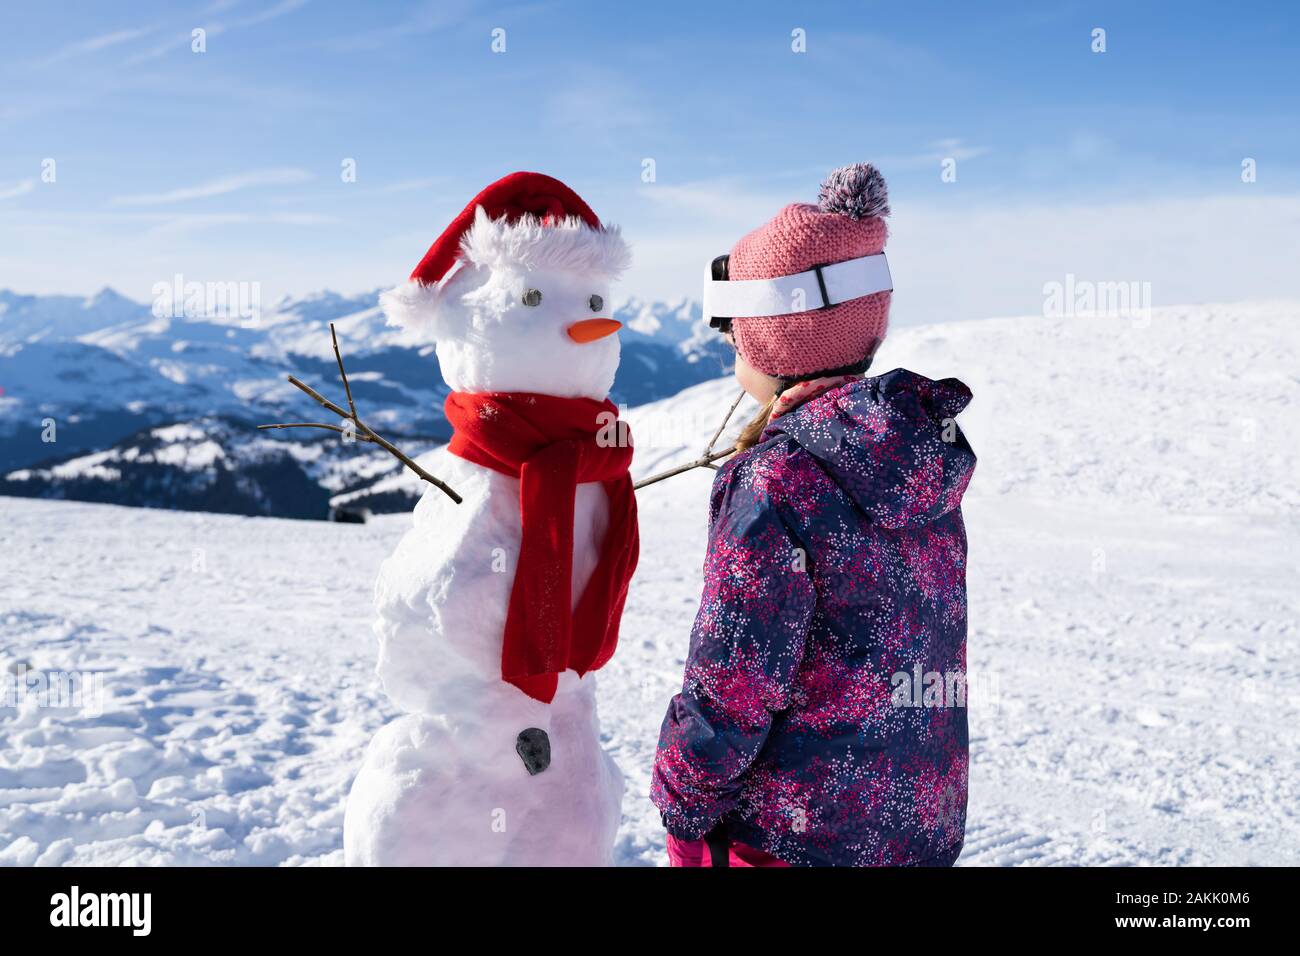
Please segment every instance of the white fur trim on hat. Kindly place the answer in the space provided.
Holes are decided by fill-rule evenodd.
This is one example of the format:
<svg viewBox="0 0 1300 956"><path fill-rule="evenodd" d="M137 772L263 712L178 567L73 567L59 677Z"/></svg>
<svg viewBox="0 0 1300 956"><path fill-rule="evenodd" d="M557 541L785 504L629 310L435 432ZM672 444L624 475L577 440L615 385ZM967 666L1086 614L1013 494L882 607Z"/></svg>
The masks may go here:
<svg viewBox="0 0 1300 956"><path fill-rule="evenodd" d="M389 326L410 329L430 326L435 317L437 304L439 297L439 287L435 285L426 285L415 279L380 294L379 303Z"/></svg>
<svg viewBox="0 0 1300 956"><path fill-rule="evenodd" d="M523 216L513 223L491 219L483 208L479 206L473 224L462 239L461 248L466 258L474 264L491 268L509 265L529 271L550 268L595 275L611 280L617 278L630 264L631 254L616 225L593 229L577 217L569 217L552 224L544 224L534 216Z"/></svg>
<svg viewBox="0 0 1300 956"><path fill-rule="evenodd" d="M579 217L570 217L545 225L534 216L524 216L513 223L490 218L483 208L478 207L473 224L461 239L461 254L465 260L477 266L493 269L506 266L531 271L538 269L558 269L610 280L616 279L630 265L631 253L617 226L590 227ZM407 329L430 328L436 319L442 292L460 270L457 265L439 283L427 285L415 279L380 294L380 304L389 325Z"/></svg>

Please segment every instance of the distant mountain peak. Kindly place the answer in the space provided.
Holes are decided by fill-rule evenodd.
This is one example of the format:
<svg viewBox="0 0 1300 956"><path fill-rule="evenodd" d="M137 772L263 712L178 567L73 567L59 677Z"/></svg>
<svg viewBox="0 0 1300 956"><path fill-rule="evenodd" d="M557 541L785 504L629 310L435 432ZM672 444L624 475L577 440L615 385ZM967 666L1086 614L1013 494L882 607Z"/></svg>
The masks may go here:
<svg viewBox="0 0 1300 956"><path fill-rule="evenodd" d="M631 331L670 346L678 346L692 338L701 315L700 307L689 299L667 302L660 301L648 302L632 296L615 312L615 316Z"/></svg>
<svg viewBox="0 0 1300 956"><path fill-rule="evenodd" d="M139 310L145 308L142 304L123 296L110 286L106 285L93 295L84 301L84 308L91 309L122 307Z"/></svg>
<svg viewBox="0 0 1300 956"><path fill-rule="evenodd" d="M284 295L269 310L272 314L290 315L313 321L328 321L375 308L378 304L378 297L381 290L376 289L354 295L347 295L326 289L313 291L304 295L296 296Z"/></svg>

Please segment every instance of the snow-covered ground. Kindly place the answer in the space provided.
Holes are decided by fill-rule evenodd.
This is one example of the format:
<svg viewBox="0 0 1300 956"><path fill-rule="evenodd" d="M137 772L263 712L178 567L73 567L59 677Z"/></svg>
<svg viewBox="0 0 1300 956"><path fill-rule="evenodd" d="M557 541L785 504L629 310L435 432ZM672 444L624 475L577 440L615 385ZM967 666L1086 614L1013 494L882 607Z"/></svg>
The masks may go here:
<svg viewBox="0 0 1300 956"><path fill-rule="evenodd" d="M1300 531L1297 442L1297 303L1159 309L1150 320L1017 318L901 330L889 338L878 366L963 377L977 397L961 419L981 460L965 508L970 535L971 799L964 864L1294 864L1300 850L1300 665L1297 658L1297 535ZM410 519L392 515L363 526L151 511L38 500L0 498L0 676L92 675L82 708L53 708L31 694L0 710L0 861L12 863L340 863L344 798L368 739L393 713L374 677L369 601L373 574ZM698 592L709 474L698 471L640 492L643 546L618 656L597 678L607 742L629 780L617 857L625 864L662 863L661 829L645 794L659 720L679 677ZM722 380L632 412L642 474L698 451L735 391Z"/></svg>

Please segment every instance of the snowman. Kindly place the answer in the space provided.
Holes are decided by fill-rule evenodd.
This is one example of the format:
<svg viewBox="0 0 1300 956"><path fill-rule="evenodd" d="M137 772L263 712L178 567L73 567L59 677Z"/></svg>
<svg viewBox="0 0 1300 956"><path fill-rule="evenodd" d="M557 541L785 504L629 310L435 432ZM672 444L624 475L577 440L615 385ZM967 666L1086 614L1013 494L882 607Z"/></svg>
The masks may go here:
<svg viewBox="0 0 1300 956"><path fill-rule="evenodd" d="M449 388L445 412L455 431L437 471L464 499L460 505L431 487L415 508L413 525L381 568L376 586L378 671L387 694L404 713L373 738L347 801L344 829L348 865L609 865L621 811L623 776L600 744L593 675L613 654L627 587L639 553L636 511L630 475L631 443L608 395L619 361L618 323L610 315L610 284L628 265L629 252L616 227L605 226L572 190L549 176L521 172L507 176L480 192L434 243L405 286L382 296L391 323L427 329Z"/></svg>

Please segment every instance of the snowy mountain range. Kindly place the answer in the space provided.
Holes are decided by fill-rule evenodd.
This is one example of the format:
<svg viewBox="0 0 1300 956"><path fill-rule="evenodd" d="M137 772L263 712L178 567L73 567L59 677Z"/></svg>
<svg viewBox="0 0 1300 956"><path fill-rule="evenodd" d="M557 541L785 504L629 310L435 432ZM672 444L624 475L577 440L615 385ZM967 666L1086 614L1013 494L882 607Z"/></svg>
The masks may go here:
<svg viewBox="0 0 1300 956"><path fill-rule="evenodd" d="M375 292L353 297L326 292L278 302L252 322L224 314L164 316L107 288L92 297L22 295L0 289L0 494L62 498L194 510L325 518L330 496L355 492L400 467L390 456L313 431L257 433L255 423L314 418L312 402L285 381L290 372L326 395L342 394L327 327L335 322L354 395L365 421L413 453L426 451L450 435L441 411L446 392L432 346L386 324ZM642 405L723 373L730 351L700 319L699 305L688 301L669 304L630 300L613 314L624 323L622 364L611 397L621 404ZM408 497L364 496L371 511L410 507Z"/></svg>

